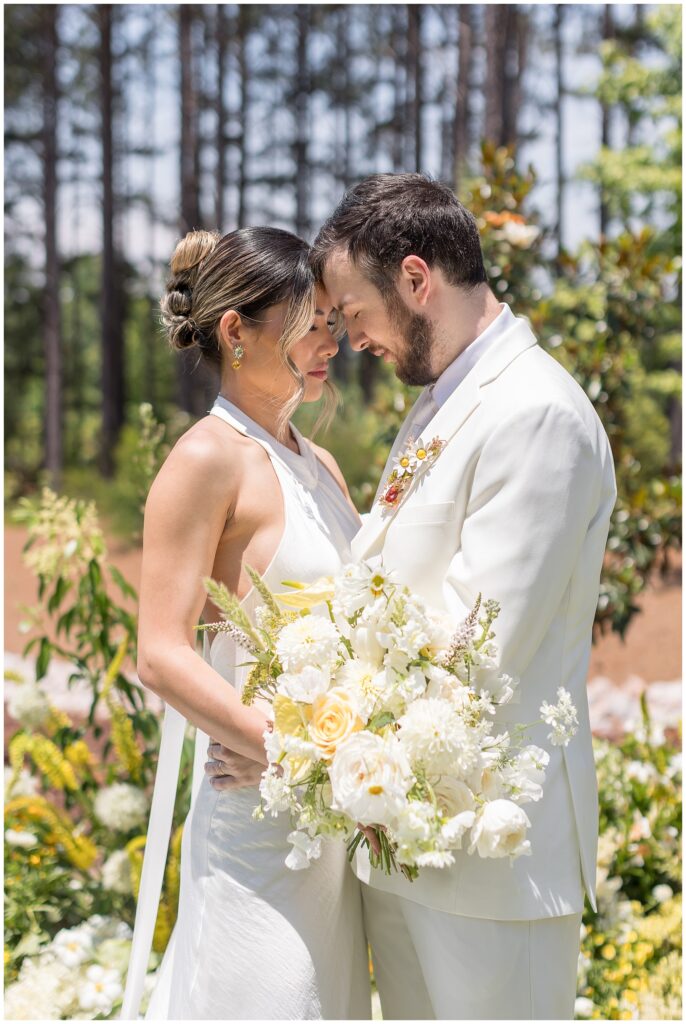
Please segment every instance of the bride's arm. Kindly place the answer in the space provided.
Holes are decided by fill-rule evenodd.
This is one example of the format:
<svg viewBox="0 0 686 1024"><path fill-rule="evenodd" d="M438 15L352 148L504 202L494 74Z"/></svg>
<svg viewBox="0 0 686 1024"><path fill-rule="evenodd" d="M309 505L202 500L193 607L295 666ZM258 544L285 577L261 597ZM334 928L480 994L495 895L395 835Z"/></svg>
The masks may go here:
<svg viewBox="0 0 686 1024"><path fill-rule="evenodd" d="M146 503L140 597L137 670L142 682L204 731L242 755L267 764L262 736L268 719L260 709L243 706L237 693L195 650L196 627L206 600L202 579L212 574L215 555L227 516L233 507L238 484L237 473L227 466L226 449L210 432L185 435L172 451L153 484Z"/></svg>

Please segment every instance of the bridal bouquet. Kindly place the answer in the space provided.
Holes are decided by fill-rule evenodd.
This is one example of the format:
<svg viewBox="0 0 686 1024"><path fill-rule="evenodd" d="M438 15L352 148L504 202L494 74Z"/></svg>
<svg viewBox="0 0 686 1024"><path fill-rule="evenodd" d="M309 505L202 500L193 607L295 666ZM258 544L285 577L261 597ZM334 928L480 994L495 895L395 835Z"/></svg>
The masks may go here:
<svg viewBox="0 0 686 1024"><path fill-rule="evenodd" d="M265 697L273 707L273 730L264 734L270 763L262 778L257 816L290 812L294 828L288 838L293 847L285 862L293 869L303 868L320 855L322 840L344 838L351 857L361 842L368 846L371 863L388 871L400 868L411 880L422 866L443 867L454 862L453 852L463 846L482 857L517 857L531 853L527 832L530 822L521 805L541 799L549 753L537 746L523 744L524 725L494 734L494 711L511 701L518 682L499 669L492 627L500 610L495 602L479 600L455 633L447 616L396 582L392 573L360 563L345 565L337 575L308 585L285 581L286 593L273 594L255 571L248 571L263 601L253 624L235 597L222 585L206 579L206 590L223 615L223 621L199 627L227 632L249 653L251 668L241 699L247 704ZM577 730L577 716L568 693L560 687L557 705L542 704L541 717L553 727L549 737L554 744L565 744Z"/></svg>

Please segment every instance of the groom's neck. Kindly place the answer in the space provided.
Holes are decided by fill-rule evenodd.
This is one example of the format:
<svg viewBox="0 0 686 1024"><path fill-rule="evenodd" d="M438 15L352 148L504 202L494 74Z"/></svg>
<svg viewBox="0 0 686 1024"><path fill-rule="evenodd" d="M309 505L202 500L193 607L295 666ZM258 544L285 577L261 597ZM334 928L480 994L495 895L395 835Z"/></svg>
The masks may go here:
<svg viewBox="0 0 686 1024"><path fill-rule="evenodd" d="M433 369L437 377L494 321L501 311L501 304L487 284L482 284L470 291L454 286L447 285L437 297L435 310L432 317L436 337Z"/></svg>

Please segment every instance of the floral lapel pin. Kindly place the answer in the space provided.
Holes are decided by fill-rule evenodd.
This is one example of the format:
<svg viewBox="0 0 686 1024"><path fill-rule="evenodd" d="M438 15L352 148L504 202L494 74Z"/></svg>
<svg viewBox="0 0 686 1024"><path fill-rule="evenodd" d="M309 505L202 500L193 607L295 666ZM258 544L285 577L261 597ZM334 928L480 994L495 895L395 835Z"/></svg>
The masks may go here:
<svg viewBox="0 0 686 1024"><path fill-rule="evenodd" d="M415 477L434 463L445 446L446 442L435 437L428 445L423 446L410 438L405 447L394 459L393 468L386 481L378 501L381 506L387 509L397 507L403 495Z"/></svg>

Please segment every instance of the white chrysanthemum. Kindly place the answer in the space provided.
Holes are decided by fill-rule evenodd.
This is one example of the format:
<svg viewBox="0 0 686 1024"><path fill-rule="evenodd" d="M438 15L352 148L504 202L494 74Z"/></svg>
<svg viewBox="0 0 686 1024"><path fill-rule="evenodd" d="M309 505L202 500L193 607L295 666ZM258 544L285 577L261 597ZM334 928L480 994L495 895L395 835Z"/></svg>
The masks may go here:
<svg viewBox="0 0 686 1024"><path fill-rule="evenodd" d="M328 690L330 683L330 667L320 668L311 665L307 665L299 671L282 673L277 680L278 691L296 701L304 703L312 703L315 698Z"/></svg>
<svg viewBox="0 0 686 1024"><path fill-rule="evenodd" d="M108 858L103 865L102 872L102 886L107 890L126 895L132 893L131 866L128 854L125 850L115 850Z"/></svg>
<svg viewBox="0 0 686 1024"><path fill-rule="evenodd" d="M531 854L531 845L525 834L531 823L526 814L519 806L508 800L497 799L484 804L472 828L469 854L476 849L479 855L484 858L516 857Z"/></svg>
<svg viewBox="0 0 686 1024"><path fill-rule="evenodd" d="M22 727L30 731L41 728L50 716L50 705L46 695L42 689L34 683L26 682L17 686L7 701L8 712Z"/></svg>
<svg viewBox="0 0 686 1024"><path fill-rule="evenodd" d="M106 968L96 964L89 967L86 971L86 979L80 989L78 997L80 1007L85 1010L93 1010L105 1016L110 1013L117 999L122 995L123 991L119 974L116 970Z"/></svg>
<svg viewBox="0 0 686 1024"><path fill-rule="evenodd" d="M27 770L22 768L18 775L16 780L10 789L10 785L14 776L14 772L11 767L5 766L4 773L5 799L14 798L24 796L33 796L38 792L39 784L38 779Z"/></svg>
<svg viewBox="0 0 686 1024"><path fill-rule="evenodd" d="M578 721L576 709L572 702L570 693L560 686L557 691L558 703L551 706L548 702L543 702L540 707L540 713L543 721L552 726L552 732L548 734L548 738L553 745L566 745L578 730Z"/></svg>
<svg viewBox="0 0 686 1024"><path fill-rule="evenodd" d="M362 824L388 825L404 806L407 793L414 782L408 760L401 746L392 734L385 737L362 731L354 734L339 746L333 759L329 772L333 795L333 806Z"/></svg>
<svg viewBox="0 0 686 1024"><path fill-rule="evenodd" d="M506 785L512 789L508 797L514 802L520 804L532 801L536 802L543 797L543 784L545 780L545 772L550 760L548 752L534 745L530 745L519 751L513 761L507 763L503 770L503 778Z"/></svg>
<svg viewBox="0 0 686 1024"><path fill-rule="evenodd" d="M94 811L98 819L107 827L116 831L127 832L144 824L148 810L148 799L145 793L137 787L127 783L116 783L101 790L97 795L94 802Z"/></svg>
<svg viewBox="0 0 686 1024"><path fill-rule="evenodd" d="M422 762L429 772L438 774L451 773L461 776L471 773L479 761L479 750L473 732L469 730L451 702L440 698L428 698L413 702L399 721L399 739L411 762Z"/></svg>
<svg viewBox="0 0 686 1024"><path fill-rule="evenodd" d="M292 844L292 848L285 861L286 866L292 870L302 870L308 868L311 860L318 859L321 853L322 841L320 837L312 838L302 831L292 831L288 836L288 842Z"/></svg>
<svg viewBox="0 0 686 1024"><path fill-rule="evenodd" d="M5 841L11 846L26 848L26 849L34 847L38 842L38 837L33 833L27 830L6 829L5 834Z"/></svg>
<svg viewBox="0 0 686 1024"><path fill-rule="evenodd" d="M339 642L339 634L333 623L321 616L312 614L299 618L283 627L276 641L276 650L284 670L290 673L297 673L309 666L315 666L323 669L331 667L336 660Z"/></svg>
<svg viewBox="0 0 686 1024"><path fill-rule="evenodd" d="M379 671L376 665L356 659L345 662L337 669L335 681L336 686L345 689L351 697L361 719L366 723L387 687L387 680L385 671Z"/></svg>

